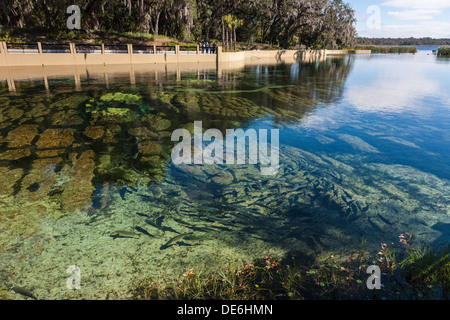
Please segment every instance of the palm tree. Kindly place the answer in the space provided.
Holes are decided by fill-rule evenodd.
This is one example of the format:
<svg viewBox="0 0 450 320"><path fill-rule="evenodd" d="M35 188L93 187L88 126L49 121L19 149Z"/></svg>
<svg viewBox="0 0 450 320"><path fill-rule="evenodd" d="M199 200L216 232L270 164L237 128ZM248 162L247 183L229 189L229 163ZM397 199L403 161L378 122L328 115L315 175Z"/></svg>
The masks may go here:
<svg viewBox="0 0 450 320"><path fill-rule="evenodd" d="M227 15L222 18L224 28L224 32L223 39L225 49L236 50L236 30L239 26L243 25L243 20L239 20L236 15Z"/></svg>
<svg viewBox="0 0 450 320"><path fill-rule="evenodd" d="M231 32L232 20L231 15L226 15L222 18L224 29L224 36L223 43L224 47L226 50L229 49L231 50L232 39L230 39L231 37Z"/></svg>
<svg viewBox="0 0 450 320"><path fill-rule="evenodd" d="M236 17L238 16L233 15L232 18L231 25L233 32L233 50L236 51L236 30L239 26L243 25L243 21L242 19L240 20Z"/></svg>

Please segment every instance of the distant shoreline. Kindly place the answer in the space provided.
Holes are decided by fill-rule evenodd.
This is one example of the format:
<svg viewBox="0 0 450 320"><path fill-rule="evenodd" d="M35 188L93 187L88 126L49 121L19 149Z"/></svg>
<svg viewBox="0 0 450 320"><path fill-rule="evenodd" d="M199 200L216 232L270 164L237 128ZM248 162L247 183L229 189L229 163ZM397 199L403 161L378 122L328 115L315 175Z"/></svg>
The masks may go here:
<svg viewBox="0 0 450 320"><path fill-rule="evenodd" d="M375 38L357 37L356 40L357 45L363 45L384 46L446 46L450 45L450 38Z"/></svg>

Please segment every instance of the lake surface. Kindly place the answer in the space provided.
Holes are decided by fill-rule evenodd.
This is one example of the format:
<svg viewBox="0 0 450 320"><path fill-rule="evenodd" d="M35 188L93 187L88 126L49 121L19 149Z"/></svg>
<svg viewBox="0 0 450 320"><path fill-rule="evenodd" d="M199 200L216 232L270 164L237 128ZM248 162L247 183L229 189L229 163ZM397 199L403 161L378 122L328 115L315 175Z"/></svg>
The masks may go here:
<svg viewBox="0 0 450 320"><path fill-rule="evenodd" d="M220 270L233 264L241 266L268 255L281 258L294 254L319 262L330 257L341 260L359 248L364 238L367 250L376 255L381 243L398 243L400 233L409 232L436 245L450 241L450 59L439 59L428 50L419 50L418 54L332 57L323 62L248 66L242 69L219 72L215 70L156 74L139 72L133 80L123 75L82 77L77 85L71 77L15 81L15 91L9 91L6 81L0 85L0 173L3 179L0 195L0 278L2 282L31 288L40 299L90 298L127 298L134 277L174 278L192 268L206 272ZM178 141L170 141L173 131L182 127L193 133L194 121L202 121L203 129L217 128L225 135L227 129L279 129L279 166L275 175L261 175L261 164L173 164L171 152ZM81 271L81 290L67 290L67 269L75 264ZM2 296L12 300L21 298L3 287Z"/></svg>

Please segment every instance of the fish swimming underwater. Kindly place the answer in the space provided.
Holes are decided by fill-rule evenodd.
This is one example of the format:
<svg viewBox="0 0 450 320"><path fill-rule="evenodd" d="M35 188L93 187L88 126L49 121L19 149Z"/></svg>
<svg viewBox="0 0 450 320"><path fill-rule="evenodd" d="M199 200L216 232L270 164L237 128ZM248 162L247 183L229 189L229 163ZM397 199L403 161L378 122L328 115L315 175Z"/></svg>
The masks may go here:
<svg viewBox="0 0 450 320"><path fill-rule="evenodd" d="M11 290L24 296L26 296L36 300L38 300L32 293L32 292L22 287L14 286L16 287L12 287Z"/></svg>
<svg viewBox="0 0 450 320"><path fill-rule="evenodd" d="M176 236L167 241L165 244L160 247L160 250L163 250L169 247L173 243L178 241L189 235L194 234L191 232L187 232L189 233L184 233Z"/></svg>
<svg viewBox="0 0 450 320"><path fill-rule="evenodd" d="M180 219L174 218L174 222L175 221L180 224L187 226L192 226L191 224Z"/></svg>
<svg viewBox="0 0 450 320"><path fill-rule="evenodd" d="M144 217L151 218L149 215L137 212L135 213L138 215Z"/></svg>
<svg viewBox="0 0 450 320"><path fill-rule="evenodd" d="M135 226L135 230L150 237L154 238L155 237L146 230L138 226Z"/></svg>
<svg viewBox="0 0 450 320"><path fill-rule="evenodd" d="M113 239L122 238L135 238L140 236L140 234L137 234L131 231L119 230L117 231L116 231L110 235Z"/></svg>
<svg viewBox="0 0 450 320"><path fill-rule="evenodd" d="M176 233L180 233L175 230L171 228L166 226L162 226L162 222L164 218L164 216L162 216L155 220L157 221L153 221L149 219L145 219L145 222L158 229L164 232L167 231L173 232Z"/></svg>

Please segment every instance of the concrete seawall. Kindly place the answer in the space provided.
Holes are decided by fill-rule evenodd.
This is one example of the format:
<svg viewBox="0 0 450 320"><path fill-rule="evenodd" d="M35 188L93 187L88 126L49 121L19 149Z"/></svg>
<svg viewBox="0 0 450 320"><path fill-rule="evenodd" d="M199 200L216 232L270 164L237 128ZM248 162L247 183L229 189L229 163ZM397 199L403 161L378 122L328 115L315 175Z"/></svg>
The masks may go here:
<svg viewBox="0 0 450 320"><path fill-rule="evenodd" d="M200 74L206 71L215 71L219 77L226 73L241 70L246 66L259 65L274 65L279 63L314 62L326 60L330 56L348 54L348 51L332 51L326 50L312 51L282 50L260 51L222 52L221 47L217 47L217 54L202 54L199 49L189 53L180 51L180 47L175 47L174 52L150 54L128 53L133 52L132 47L128 46L124 53L107 53L103 50L99 53L77 53L74 47L70 45L70 52L60 53L42 53L42 47L38 45L38 52L24 53L15 51L7 52L5 42L0 42L0 81L6 81L9 91L16 91L16 82L24 80L43 80L46 91L52 87L52 78L65 77L74 79L75 88L81 88L83 78L97 78L107 84L119 75L123 79L129 78L130 84L134 85L137 78L145 76L148 80L154 74L154 82L164 78L169 74L176 74L176 79L181 80L182 72L197 73L200 80ZM370 51L349 53L370 54Z"/></svg>
<svg viewBox="0 0 450 320"><path fill-rule="evenodd" d="M43 53L42 44L37 42L37 49L27 49L21 51L8 48L6 42L0 42L0 67L60 66L77 65L75 66L99 65L140 64L205 63L217 63L244 62L248 60L272 60L281 62L294 61L313 58L314 59L324 59L328 55L353 53L360 54L370 54L370 51L340 50L335 51L325 50L312 51L300 50L240 51L242 52L223 52L221 47L217 47L217 53L213 54L205 54L197 47L196 51L189 52L180 50L180 46L174 46L174 50L169 52L160 53L155 49L148 54L139 53L135 53L131 44L126 44L126 50L120 53L107 53L101 44L102 49L95 53L79 53L74 43L68 44L69 52L52 53Z"/></svg>

